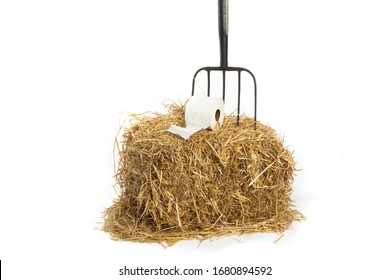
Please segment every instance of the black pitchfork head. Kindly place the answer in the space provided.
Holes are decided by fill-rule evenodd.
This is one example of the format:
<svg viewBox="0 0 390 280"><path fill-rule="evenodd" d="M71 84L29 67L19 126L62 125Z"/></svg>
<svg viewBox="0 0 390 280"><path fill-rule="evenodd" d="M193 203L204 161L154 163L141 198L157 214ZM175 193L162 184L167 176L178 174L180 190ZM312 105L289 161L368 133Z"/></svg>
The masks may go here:
<svg viewBox="0 0 390 280"><path fill-rule="evenodd" d="M207 96L210 97L210 80L211 72L217 71L222 72L223 82L222 98L225 102L226 72L237 72L238 76L238 91L237 114L237 125L239 124L240 114L241 87L241 72L247 72L253 78L254 86L254 127L256 130L257 108L257 84L256 79L253 73L249 70L245 68L239 67L229 67L228 64L228 0L218 0L218 10L219 30L220 52L220 67L203 67L197 70L193 78L192 89L192 96L194 95L195 83L198 73L205 71L207 72Z"/></svg>

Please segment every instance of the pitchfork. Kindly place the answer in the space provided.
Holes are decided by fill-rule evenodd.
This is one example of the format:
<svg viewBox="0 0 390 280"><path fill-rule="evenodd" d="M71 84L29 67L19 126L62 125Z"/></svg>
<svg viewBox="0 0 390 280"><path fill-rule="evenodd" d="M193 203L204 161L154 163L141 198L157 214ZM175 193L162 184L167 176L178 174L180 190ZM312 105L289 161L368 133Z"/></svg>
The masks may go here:
<svg viewBox="0 0 390 280"><path fill-rule="evenodd" d="M219 31L220 53L220 67L203 67L197 70L193 78L192 89L192 96L194 95L194 91L196 78L199 72L203 71L207 71L207 95L210 96L210 75L212 71L218 71L222 72L223 84L222 97L225 102L226 71L238 73L238 91L237 114L237 125L239 124L240 116L241 83L241 72L248 72L253 79L254 85L254 127L256 130L257 106L257 86L256 79L253 73L249 70L245 68L239 67L232 67L228 66L228 23L229 13L228 0L218 0L218 11Z"/></svg>

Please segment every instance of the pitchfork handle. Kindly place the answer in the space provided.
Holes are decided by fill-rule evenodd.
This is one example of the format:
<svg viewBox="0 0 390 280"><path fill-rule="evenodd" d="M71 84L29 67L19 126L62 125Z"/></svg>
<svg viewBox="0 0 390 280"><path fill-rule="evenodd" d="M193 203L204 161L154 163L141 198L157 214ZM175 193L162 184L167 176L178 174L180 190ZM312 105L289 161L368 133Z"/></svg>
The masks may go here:
<svg viewBox="0 0 390 280"><path fill-rule="evenodd" d="M227 68L228 66L228 20L229 16L228 15L229 13L228 0L218 0L218 10L219 30L220 52L220 64L221 68Z"/></svg>

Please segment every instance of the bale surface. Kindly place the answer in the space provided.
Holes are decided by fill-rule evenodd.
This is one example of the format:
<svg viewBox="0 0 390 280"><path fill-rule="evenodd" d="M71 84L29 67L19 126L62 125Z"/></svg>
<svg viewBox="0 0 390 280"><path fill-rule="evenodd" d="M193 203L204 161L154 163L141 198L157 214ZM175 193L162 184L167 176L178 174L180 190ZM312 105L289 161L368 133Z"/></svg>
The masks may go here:
<svg viewBox="0 0 390 280"><path fill-rule="evenodd" d="M293 221L302 219L301 213L294 209L290 198L295 168L292 155L285 147L273 129L258 122L255 131L253 119L243 116L238 127L234 116L227 116L223 126L213 131L203 130L193 135L187 140L166 131L172 124L185 127L184 115L185 107L181 105L170 104L168 114L156 114L152 116L138 115L131 115L132 124L124 129L119 155L119 165L117 169L116 180L120 190L119 197L105 212L103 230L110 233L112 238L118 240L130 240L140 242L156 242L170 246L180 240L215 238L226 235L238 235L257 232L275 232L280 233L288 229Z"/></svg>

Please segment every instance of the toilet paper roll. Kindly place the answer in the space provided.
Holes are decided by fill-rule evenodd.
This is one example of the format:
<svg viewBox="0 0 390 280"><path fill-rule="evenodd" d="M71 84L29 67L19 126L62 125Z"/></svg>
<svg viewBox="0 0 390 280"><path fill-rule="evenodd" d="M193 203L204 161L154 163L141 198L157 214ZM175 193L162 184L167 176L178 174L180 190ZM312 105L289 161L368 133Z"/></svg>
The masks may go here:
<svg viewBox="0 0 390 280"><path fill-rule="evenodd" d="M222 126L224 119L224 103L223 99L200 96L194 96L190 98L187 104L185 112L185 118L186 126L185 128L172 125L168 130L170 132L181 136L182 138L187 139L192 135L197 132L203 129L214 129L218 126Z"/></svg>

